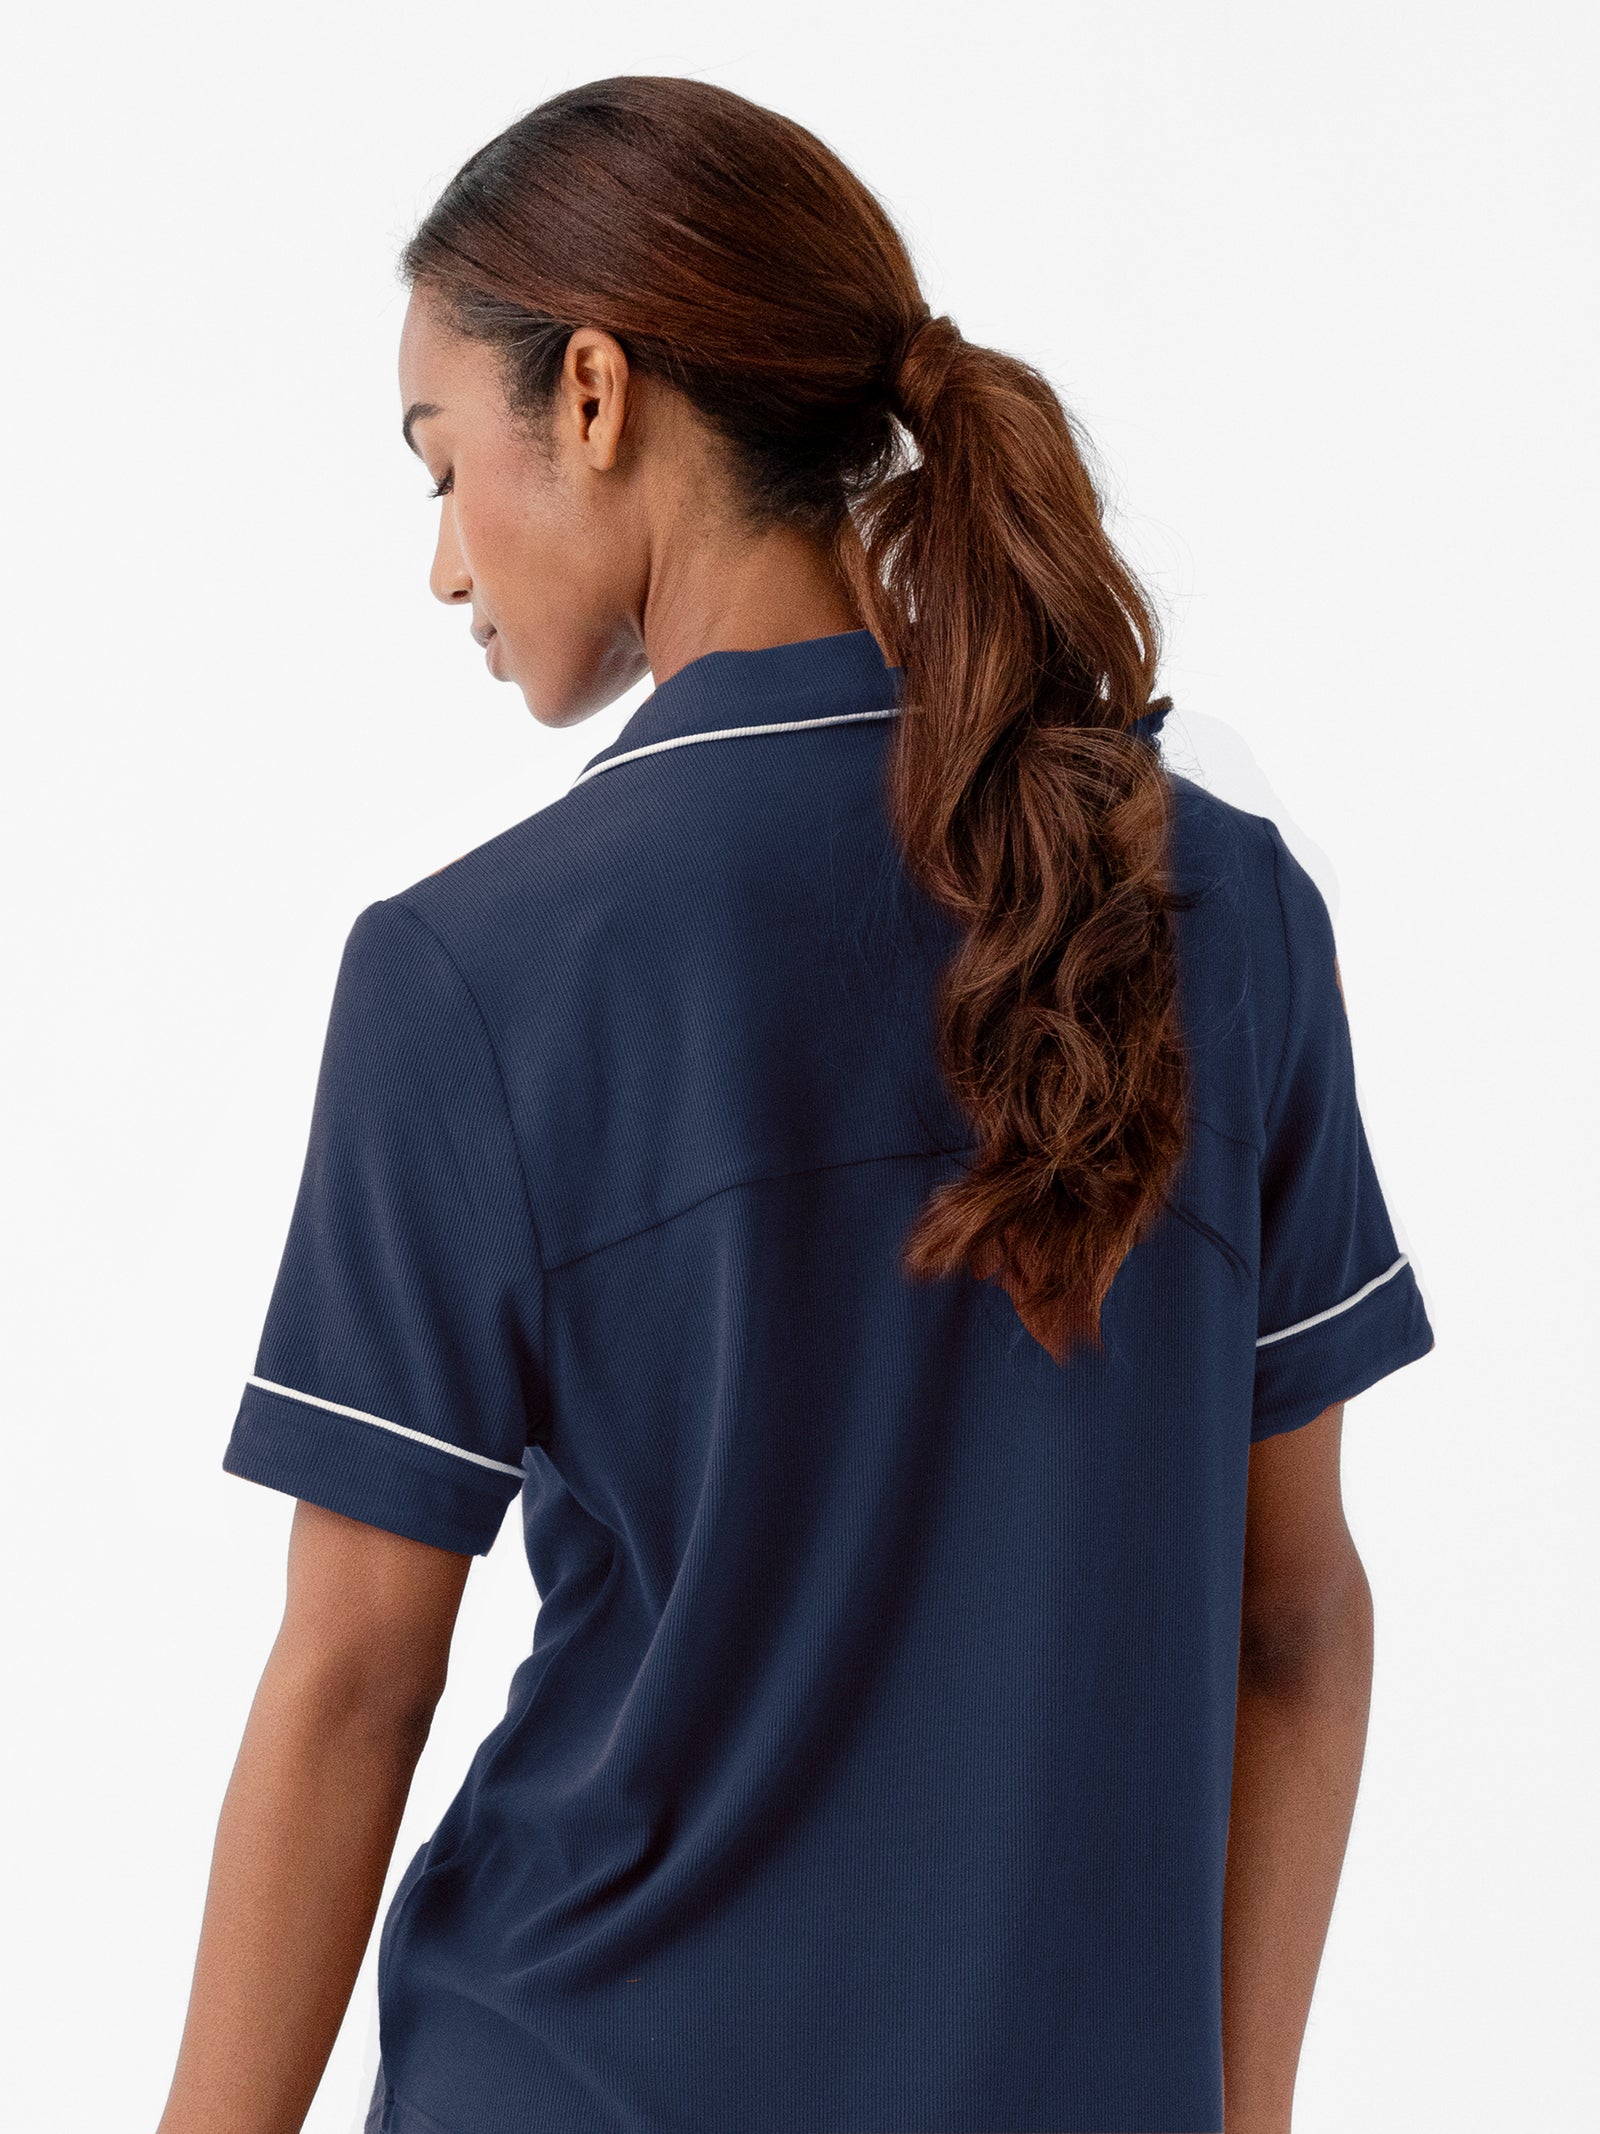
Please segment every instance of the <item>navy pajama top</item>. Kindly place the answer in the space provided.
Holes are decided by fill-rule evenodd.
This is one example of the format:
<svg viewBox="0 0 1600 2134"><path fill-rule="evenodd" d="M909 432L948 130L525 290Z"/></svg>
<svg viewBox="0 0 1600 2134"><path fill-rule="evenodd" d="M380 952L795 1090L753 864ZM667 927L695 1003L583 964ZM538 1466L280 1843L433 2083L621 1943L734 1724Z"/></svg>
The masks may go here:
<svg viewBox="0 0 1600 2134"><path fill-rule="evenodd" d="M907 1278L898 1248L930 1190L969 1160L974 1140L935 1068L932 989L956 935L902 869L882 790L900 677L863 631L695 660L655 690L561 799L354 920L337 979L298 1196L259 1348L224 1458L227 1470L429 1545L484 1552L517 1498L539 1604L529 1653L442 1823L410 1863L382 1927L379 1988L387 2134L1197 2134L1221 2128L1220 1956L1249 1451L1426 1352L1433 1338L1365 1144L1326 905L1273 826L1174 776L1180 1006L1191 1058L1191 1136L1171 1207L1121 1267L1104 1310L1104 1349L1056 1366L995 1283Z"/></svg>

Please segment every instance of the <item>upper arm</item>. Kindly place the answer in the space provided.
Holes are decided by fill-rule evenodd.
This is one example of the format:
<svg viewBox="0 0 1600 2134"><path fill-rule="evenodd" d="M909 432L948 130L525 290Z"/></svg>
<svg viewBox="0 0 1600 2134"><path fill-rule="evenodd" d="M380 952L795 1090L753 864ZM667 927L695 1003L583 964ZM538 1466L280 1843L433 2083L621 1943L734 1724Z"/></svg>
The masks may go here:
<svg viewBox="0 0 1600 2134"><path fill-rule="evenodd" d="M1253 1602L1315 1589L1352 1546L1343 1510L1340 1471L1343 1404L1338 1402L1296 1431L1279 1433L1251 1446L1248 1471L1244 1577L1247 1614Z"/></svg>
<svg viewBox="0 0 1600 2134"><path fill-rule="evenodd" d="M472 1555L438 1548L303 1501L296 1505L289 1546L286 1602L276 1659L314 1677L342 1705L383 1705L401 1713L431 1710L444 1685L451 1639Z"/></svg>
<svg viewBox="0 0 1600 2134"><path fill-rule="evenodd" d="M1343 1404L1336 1402L1304 1426L1272 1435L1253 1446L1249 1455L1241 1627L1241 1664L1258 1675L1292 1673L1305 1656L1345 1627L1352 1604L1364 1612L1369 1604L1365 1576L1344 1516L1340 1475Z"/></svg>

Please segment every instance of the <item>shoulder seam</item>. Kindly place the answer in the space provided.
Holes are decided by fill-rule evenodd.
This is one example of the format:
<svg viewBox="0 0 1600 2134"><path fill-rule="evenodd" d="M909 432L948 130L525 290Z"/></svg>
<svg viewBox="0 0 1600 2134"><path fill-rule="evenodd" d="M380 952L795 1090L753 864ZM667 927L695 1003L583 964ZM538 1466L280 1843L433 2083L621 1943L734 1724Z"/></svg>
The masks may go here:
<svg viewBox="0 0 1600 2134"><path fill-rule="evenodd" d="M395 907L431 942L445 961L472 1007L480 1027L495 1071L496 1083L524 1197L525 1211L541 1277L541 1319L545 1308L543 1277L547 1270L529 1182L515 1125L503 1068L490 1026L475 992L451 951L432 926L405 902L405 891L379 902Z"/></svg>

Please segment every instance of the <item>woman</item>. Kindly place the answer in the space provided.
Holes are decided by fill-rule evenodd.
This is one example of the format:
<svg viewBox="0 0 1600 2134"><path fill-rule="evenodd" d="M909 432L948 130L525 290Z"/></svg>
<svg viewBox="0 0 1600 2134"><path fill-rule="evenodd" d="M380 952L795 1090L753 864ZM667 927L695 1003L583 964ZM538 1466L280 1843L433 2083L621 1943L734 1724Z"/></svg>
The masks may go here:
<svg viewBox="0 0 1600 2134"><path fill-rule="evenodd" d="M1286 2130L1297 2056L1357 1784L1370 1676L1369 1592L1339 1509L1342 1402L1432 1345L1364 1143L1326 908L1274 829L1162 769L1153 617L1110 542L1069 421L1042 376L930 315L901 242L873 196L804 129L718 88L624 77L555 97L472 158L410 240L400 367L404 428L443 501L432 583L545 725L581 720L649 672L656 688L559 801L356 919L338 977L298 1203L225 1466L297 1497L286 1610L223 1809L188 2022L162 2134L288 2134L308 2107L361 1960L467 1572L519 1493L540 1612L506 1711L396 1893L380 1941L382 2073L370 2125L402 2134L890 2134L890 2130L1217 2130Z"/></svg>

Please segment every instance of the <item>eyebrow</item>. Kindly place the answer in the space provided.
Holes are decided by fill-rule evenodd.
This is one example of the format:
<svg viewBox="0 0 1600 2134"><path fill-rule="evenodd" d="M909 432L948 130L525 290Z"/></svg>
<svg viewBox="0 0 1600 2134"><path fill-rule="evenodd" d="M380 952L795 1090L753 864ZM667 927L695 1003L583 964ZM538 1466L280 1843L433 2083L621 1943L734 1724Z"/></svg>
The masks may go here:
<svg viewBox="0 0 1600 2134"><path fill-rule="evenodd" d="M405 413L402 425L402 434L408 449L421 456L413 435L413 426L419 420L440 414L444 411L439 404L423 401L411 403Z"/></svg>

